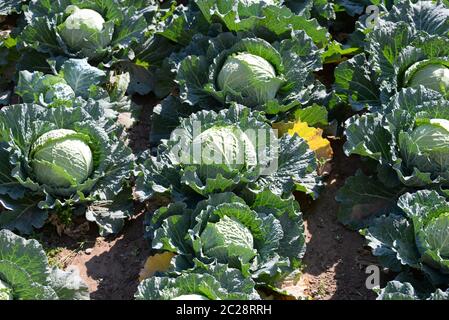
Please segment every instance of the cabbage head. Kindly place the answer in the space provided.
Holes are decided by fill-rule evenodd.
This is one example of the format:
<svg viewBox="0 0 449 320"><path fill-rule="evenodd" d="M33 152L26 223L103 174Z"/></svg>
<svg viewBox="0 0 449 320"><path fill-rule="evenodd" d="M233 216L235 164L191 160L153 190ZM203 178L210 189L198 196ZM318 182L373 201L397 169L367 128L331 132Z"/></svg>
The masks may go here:
<svg viewBox="0 0 449 320"><path fill-rule="evenodd" d="M421 67L419 66L412 66L411 69L415 69L412 76L408 83L408 86L415 88L421 85L441 93L445 94L449 92L449 62L447 65L434 63L435 64L427 64Z"/></svg>
<svg viewBox="0 0 449 320"><path fill-rule="evenodd" d="M99 36L105 27L105 21L101 14L91 9L81 9L74 5L66 7L65 13L69 16L66 19L58 28L62 38L72 50L77 51L84 50L92 48L91 40ZM111 42L112 38L112 33L107 37L105 37L102 44L105 46Z"/></svg>
<svg viewBox="0 0 449 320"><path fill-rule="evenodd" d="M449 120L443 119L431 119L423 123L421 123L411 132L411 140L415 141L416 145L421 153L428 158L428 160L438 166L438 170L443 171L449 171L449 161L445 159L449 156ZM418 169L425 170L427 168L420 168L421 162L417 162Z"/></svg>
<svg viewBox="0 0 449 320"><path fill-rule="evenodd" d="M262 105L275 98L277 93L284 81L282 78L277 77L275 68L268 61L261 57L253 54L243 52L229 56L222 67L217 77L218 87L226 95L232 97L231 99L250 107L254 107Z"/></svg>
<svg viewBox="0 0 449 320"><path fill-rule="evenodd" d="M132 213L131 192L128 183L134 164L134 157L131 151L120 138L125 139L122 135L122 129L111 120L106 120L103 107L93 101L84 108L49 108L32 104L11 105L0 110L0 135L2 139L0 153L1 166L0 191L0 199L5 209L0 216L0 227L18 231L26 234L44 225L49 215L58 215L62 213L70 218L73 214L84 214L88 220L97 223L101 234L116 233L123 225L125 218Z"/></svg>
<svg viewBox="0 0 449 320"><path fill-rule="evenodd" d="M90 139L87 135L80 134L73 130L63 129L58 129L47 132L39 137L33 145L31 151L31 165L37 180L42 184L63 188L68 188L72 187L75 191L77 185L82 183L92 174L94 160L92 151L88 143Z"/></svg>
<svg viewBox="0 0 449 320"><path fill-rule="evenodd" d="M196 136L192 142L192 149L196 148L201 149L201 155L200 159L193 159L197 166L199 176L204 180L208 178L208 175L219 167L222 169L221 172L224 176L229 176L234 170L243 171L250 167L257 165L257 152L256 147L246 133L241 130L238 126L232 125L223 126L213 126Z"/></svg>
<svg viewBox="0 0 449 320"><path fill-rule="evenodd" d="M58 83L54 84L52 89L47 91L46 90L44 101L49 104L54 102L59 103L57 102L63 101L74 100L76 96L75 97L75 93L73 90L68 84L61 82L62 83Z"/></svg>
<svg viewBox="0 0 449 320"><path fill-rule="evenodd" d="M224 215L222 219L215 223L208 222L205 228L200 235L203 245L203 251L205 255L216 258L219 263L226 263L231 260L232 260L233 252L239 252L244 263L247 263L257 255L257 252L254 248L254 240L251 231L237 220Z"/></svg>
<svg viewBox="0 0 449 320"><path fill-rule="evenodd" d="M252 277L256 283L274 285L297 268L305 251L304 232L302 217L298 204L291 195L285 199L280 197L265 189L258 194L245 196L246 200L232 193L219 193L210 195L208 199L200 202L190 210L184 202L177 202L156 211L154 216L147 216L145 237L149 240L153 249L167 252L171 252L175 254L168 272L178 274L183 273L186 268L192 268L197 260L207 264L225 264L232 268L238 269L245 276Z"/></svg>

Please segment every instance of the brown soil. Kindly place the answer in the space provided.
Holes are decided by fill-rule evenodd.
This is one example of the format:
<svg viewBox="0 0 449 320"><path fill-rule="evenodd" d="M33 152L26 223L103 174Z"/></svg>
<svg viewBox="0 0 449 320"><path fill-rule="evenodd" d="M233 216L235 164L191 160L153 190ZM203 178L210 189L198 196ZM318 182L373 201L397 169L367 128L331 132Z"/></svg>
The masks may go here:
<svg viewBox="0 0 449 320"><path fill-rule="evenodd" d="M78 253L71 262L71 264L78 267L81 276L86 282L89 287L92 299L98 299L102 300L109 299L132 299L137 288L139 272L149 254L149 249L143 238L143 223L142 216L129 222L125 228L117 237L105 239L103 238L96 238L94 246Z"/></svg>
<svg viewBox="0 0 449 320"><path fill-rule="evenodd" d="M326 180L326 187L322 192L319 199L304 209L306 224L307 250L303 261L305 266L303 278L301 282L304 287L304 293L314 299L374 299L376 295L365 287L366 274L365 267L371 264L375 264L375 260L367 250L363 248L364 242L360 235L343 227L337 220L338 204L335 200L336 193L343 184L347 177L352 176L360 166L359 160L353 157L349 158L345 156L342 150L342 140L334 140L332 144L335 154L332 164L332 172Z"/></svg>

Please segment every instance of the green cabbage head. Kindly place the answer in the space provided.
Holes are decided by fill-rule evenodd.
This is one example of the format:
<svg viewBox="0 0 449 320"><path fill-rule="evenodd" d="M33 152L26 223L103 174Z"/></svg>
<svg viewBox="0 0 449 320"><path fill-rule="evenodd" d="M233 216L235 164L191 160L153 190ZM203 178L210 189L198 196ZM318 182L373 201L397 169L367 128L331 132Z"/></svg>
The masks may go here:
<svg viewBox="0 0 449 320"><path fill-rule="evenodd" d="M216 223L208 222L200 237L203 244L203 250L206 255L213 258L216 258L219 263L227 263L233 260L232 253L236 254L238 252L238 257L244 264L249 262L257 255L257 251L254 248L254 240L251 231L245 226L237 220L227 216L225 216Z"/></svg>
<svg viewBox="0 0 449 320"><path fill-rule="evenodd" d="M215 171L220 167L224 170L223 174L236 170L240 171L249 165L256 165L257 161L256 148L248 135L236 126L230 125L224 126L214 126L204 131L193 139L192 147L197 150L201 150L201 158L194 158L195 163L200 164L199 168L201 176L207 177L215 167Z"/></svg>
<svg viewBox="0 0 449 320"><path fill-rule="evenodd" d="M64 23L59 26L60 35L70 48L78 51L86 47L91 47L91 43L95 42L98 39L95 39L103 30L105 22L104 18L97 12L91 9L81 9L74 5L69 5L66 10L66 14L69 14ZM110 39L101 42L105 47L110 41Z"/></svg>
<svg viewBox="0 0 449 320"><path fill-rule="evenodd" d="M429 161L438 165L441 170L445 171L449 169L449 120L443 119L431 119L422 124L419 124L413 131L411 135L411 140L415 142L422 154L428 157ZM425 168L421 168L419 169L425 170ZM417 164L419 168L419 161Z"/></svg>
<svg viewBox="0 0 449 320"><path fill-rule="evenodd" d="M415 88L421 85L444 94L449 92L449 68L441 64L427 64L427 65L417 70L412 77L409 82L409 87L413 87Z"/></svg>
<svg viewBox="0 0 449 320"><path fill-rule="evenodd" d="M3 300L13 300L12 290L11 287L0 279L0 301Z"/></svg>
<svg viewBox="0 0 449 320"><path fill-rule="evenodd" d="M278 91L284 82L284 80L276 75L276 70L268 61L261 57L250 53L241 52L229 56L225 62L217 77L217 82L219 89L223 91L225 95L232 97L238 102L250 107L262 105L275 98Z"/></svg>
<svg viewBox="0 0 449 320"><path fill-rule="evenodd" d="M93 170L93 154L88 144L89 137L73 130L63 129L56 129L48 132L39 137L33 145L31 153L31 164L34 174L39 182L57 188L67 188L74 187L84 182L91 174Z"/></svg>

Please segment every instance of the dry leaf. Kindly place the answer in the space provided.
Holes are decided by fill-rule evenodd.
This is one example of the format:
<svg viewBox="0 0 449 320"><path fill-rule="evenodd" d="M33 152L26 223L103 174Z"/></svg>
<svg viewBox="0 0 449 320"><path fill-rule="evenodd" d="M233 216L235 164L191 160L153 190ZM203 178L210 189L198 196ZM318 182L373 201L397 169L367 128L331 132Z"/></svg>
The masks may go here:
<svg viewBox="0 0 449 320"><path fill-rule="evenodd" d="M166 252L154 255L149 257L146 261L144 266L139 275L139 280L141 281L152 276L157 272L162 272L167 271L170 266L170 263L175 254L170 252Z"/></svg>

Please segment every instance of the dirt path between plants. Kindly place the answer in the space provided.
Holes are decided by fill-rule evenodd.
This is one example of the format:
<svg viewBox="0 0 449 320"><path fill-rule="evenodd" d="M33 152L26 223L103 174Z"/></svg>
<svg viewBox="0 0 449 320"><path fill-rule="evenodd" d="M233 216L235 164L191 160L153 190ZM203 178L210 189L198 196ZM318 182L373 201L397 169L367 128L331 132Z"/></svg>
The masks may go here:
<svg viewBox="0 0 449 320"><path fill-rule="evenodd" d="M332 172L326 180L326 187L322 192L319 199L304 209L306 224L307 249L303 262L305 266L304 273L301 283L305 288L305 293L314 299L375 299L375 294L370 290L366 289L365 284L366 276L365 271L366 265L375 264L375 258L363 246L365 241L358 233L348 230L337 221L338 204L335 200L335 196L338 190L344 183L347 177L352 176L360 166L359 160L355 158L347 158L342 151L342 140L335 140L332 142L335 155L332 164Z"/></svg>

